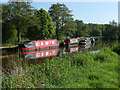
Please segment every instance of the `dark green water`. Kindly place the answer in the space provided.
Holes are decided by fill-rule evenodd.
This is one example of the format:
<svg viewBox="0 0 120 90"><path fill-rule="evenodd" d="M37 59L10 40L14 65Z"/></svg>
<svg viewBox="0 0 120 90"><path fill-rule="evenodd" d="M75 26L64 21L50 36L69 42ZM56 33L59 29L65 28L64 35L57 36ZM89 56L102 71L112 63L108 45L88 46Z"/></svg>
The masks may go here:
<svg viewBox="0 0 120 90"><path fill-rule="evenodd" d="M71 48L66 47L62 47L55 49L49 50L39 51L28 53L22 53L16 50L17 51L11 50L2 50L2 64L3 72L9 75L10 74L15 74L23 71L26 67L26 66L30 66L32 64L36 65L38 64L42 64L46 62L46 59L52 60L50 59L57 59L55 58L60 57L62 59L64 57L68 58L69 57L73 55L71 54L76 54L78 55L82 53L88 52L95 53L99 52L100 49L104 47L111 47L117 42L115 41L107 41L99 40L97 41L93 44L89 44L86 46L81 46L79 45L75 47L69 47Z"/></svg>

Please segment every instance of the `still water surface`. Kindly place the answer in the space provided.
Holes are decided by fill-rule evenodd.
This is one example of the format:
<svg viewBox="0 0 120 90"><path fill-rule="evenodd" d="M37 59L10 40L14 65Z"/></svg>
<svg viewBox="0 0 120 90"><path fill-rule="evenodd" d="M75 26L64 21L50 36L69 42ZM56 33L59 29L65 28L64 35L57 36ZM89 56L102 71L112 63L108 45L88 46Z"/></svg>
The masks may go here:
<svg viewBox="0 0 120 90"><path fill-rule="evenodd" d="M49 60L54 59L54 60L58 57L62 58L61 59L65 57L69 57L73 55L71 54L75 54L74 53L79 55L80 54L85 52L96 53L100 51L100 49L106 46L107 48L107 46L111 46L117 41L111 42L104 41L98 40L100 41L96 41L94 44L90 44L86 46L81 46L79 45L75 47L62 47L55 49L40 51L28 52L30 53L24 52L20 52L16 50L17 51L12 50L8 51L9 50L2 50L2 64L3 72L7 74L8 75L18 73L26 68L26 66L30 66L32 64L36 65L38 64L42 64L46 62L46 59L51 59Z"/></svg>

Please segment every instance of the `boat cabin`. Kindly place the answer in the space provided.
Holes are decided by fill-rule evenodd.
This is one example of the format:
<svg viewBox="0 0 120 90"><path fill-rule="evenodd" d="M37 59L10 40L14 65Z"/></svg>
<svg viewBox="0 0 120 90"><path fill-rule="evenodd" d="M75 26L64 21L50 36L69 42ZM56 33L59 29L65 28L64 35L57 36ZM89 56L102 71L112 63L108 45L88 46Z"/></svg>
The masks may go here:
<svg viewBox="0 0 120 90"><path fill-rule="evenodd" d="M49 48L47 49L54 47L59 47L59 44L57 40L55 39L51 39L53 40L45 40L31 41L27 41L22 44L19 45L20 50L31 50L40 49L38 50L43 49Z"/></svg>
<svg viewBox="0 0 120 90"><path fill-rule="evenodd" d="M77 44L77 46L79 42L78 39L74 38L67 38L64 40L64 44L67 45L72 45Z"/></svg>

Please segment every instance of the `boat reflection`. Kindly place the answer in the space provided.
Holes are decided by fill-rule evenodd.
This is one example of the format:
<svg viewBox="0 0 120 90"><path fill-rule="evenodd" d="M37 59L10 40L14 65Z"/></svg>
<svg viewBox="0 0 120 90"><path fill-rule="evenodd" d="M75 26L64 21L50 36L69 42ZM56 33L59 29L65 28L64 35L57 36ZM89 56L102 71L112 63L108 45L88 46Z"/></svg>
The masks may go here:
<svg viewBox="0 0 120 90"><path fill-rule="evenodd" d="M47 57L56 56L59 50L59 48L55 49L52 49L39 51L28 52L24 52L20 53L25 56L23 57L27 59L32 59L43 58Z"/></svg>
<svg viewBox="0 0 120 90"><path fill-rule="evenodd" d="M79 47L66 47L64 50L64 52L70 52L68 53L77 52Z"/></svg>
<svg viewBox="0 0 120 90"><path fill-rule="evenodd" d="M76 47L64 47L62 53L61 51L62 56L66 54L69 56L68 54L73 53L78 51L79 47L78 46Z"/></svg>

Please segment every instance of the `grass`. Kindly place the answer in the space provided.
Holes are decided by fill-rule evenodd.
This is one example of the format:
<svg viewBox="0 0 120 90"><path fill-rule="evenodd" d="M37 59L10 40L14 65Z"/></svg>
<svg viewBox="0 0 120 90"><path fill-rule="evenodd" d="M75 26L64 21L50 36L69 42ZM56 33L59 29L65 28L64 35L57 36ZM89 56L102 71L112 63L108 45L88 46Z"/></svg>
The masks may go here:
<svg viewBox="0 0 120 90"><path fill-rule="evenodd" d="M18 45L18 42L16 41L14 42L8 43L4 43L0 44L0 46L13 46ZM22 43L26 41L31 41L28 39L23 39L19 42Z"/></svg>
<svg viewBox="0 0 120 90"><path fill-rule="evenodd" d="M119 66L118 65L118 54L112 51L111 49L107 48L102 48L100 52L93 54L95 53L85 53L76 55L76 54L71 57L67 58L66 57L62 59L58 57L58 58L50 60L47 60L46 63L41 64L43 65L38 64L36 65L26 66L26 67L23 72L16 75L12 75L8 76L3 75L3 82L2 84L3 88L46 88L44 87L49 88L119 88L120 86L118 82L118 73L120 70Z"/></svg>
<svg viewBox="0 0 120 90"><path fill-rule="evenodd" d="M1 46L13 46L17 44L11 44L7 43L5 44L1 44Z"/></svg>

